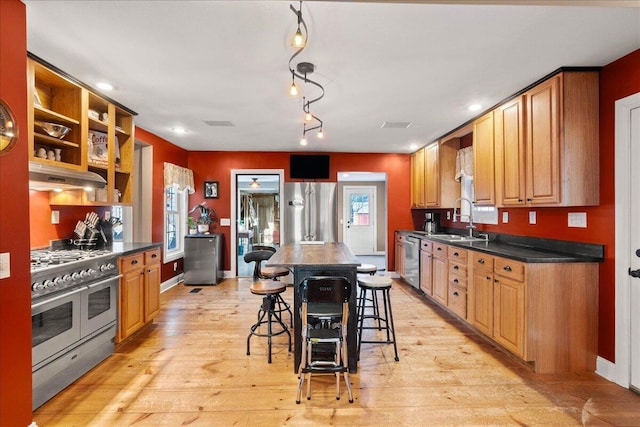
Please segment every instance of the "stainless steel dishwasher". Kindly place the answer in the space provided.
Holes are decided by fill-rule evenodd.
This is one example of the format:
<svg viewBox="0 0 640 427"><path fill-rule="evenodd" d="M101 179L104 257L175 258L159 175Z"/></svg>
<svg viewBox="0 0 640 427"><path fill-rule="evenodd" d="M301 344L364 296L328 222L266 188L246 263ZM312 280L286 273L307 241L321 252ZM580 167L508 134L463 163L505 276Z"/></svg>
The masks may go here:
<svg viewBox="0 0 640 427"><path fill-rule="evenodd" d="M417 289L420 289L419 280L419 259L420 239L412 236L407 236L405 243L404 259L405 273L404 279Z"/></svg>

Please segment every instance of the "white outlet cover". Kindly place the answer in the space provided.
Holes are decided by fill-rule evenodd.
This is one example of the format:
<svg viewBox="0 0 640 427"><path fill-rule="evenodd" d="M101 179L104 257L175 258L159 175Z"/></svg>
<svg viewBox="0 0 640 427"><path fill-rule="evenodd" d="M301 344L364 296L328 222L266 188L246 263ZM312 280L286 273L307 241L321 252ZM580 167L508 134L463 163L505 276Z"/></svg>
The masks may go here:
<svg viewBox="0 0 640 427"><path fill-rule="evenodd" d="M529 214L529 223L532 224L536 224L537 219L536 212L537 211L530 211Z"/></svg>
<svg viewBox="0 0 640 427"><path fill-rule="evenodd" d="M8 253L4 253L0 254L0 279L2 279L10 277L10 253L6 252Z"/></svg>
<svg viewBox="0 0 640 427"><path fill-rule="evenodd" d="M220 225L223 226L230 226L231 223L230 218L221 218L220 221Z"/></svg>
<svg viewBox="0 0 640 427"><path fill-rule="evenodd" d="M568 215L568 227L587 228L587 216L586 212L569 212Z"/></svg>
<svg viewBox="0 0 640 427"><path fill-rule="evenodd" d="M508 223L509 221L509 215L506 211L502 213L502 223Z"/></svg>

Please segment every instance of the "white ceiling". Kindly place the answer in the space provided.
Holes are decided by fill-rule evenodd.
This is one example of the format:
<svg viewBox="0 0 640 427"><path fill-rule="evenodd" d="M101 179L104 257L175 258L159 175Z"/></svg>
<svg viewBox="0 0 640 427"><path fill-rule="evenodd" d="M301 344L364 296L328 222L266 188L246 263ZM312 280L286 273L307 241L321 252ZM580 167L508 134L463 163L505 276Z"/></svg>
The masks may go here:
<svg viewBox="0 0 640 427"><path fill-rule="evenodd" d="M466 110L469 104L480 103L484 110L562 66L603 66L640 47L640 6L639 1L613 2L564 2L575 6L424 4L420 2L347 2L306 1L302 4L303 16L309 29L309 45L293 62L314 62L317 71L309 76L325 87L325 97L313 105L313 112L324 121L324 140L308 134L309 146L299 146L303 126L302 101L287 95L291 79L287 64L294 51L289 42L296 28L296 17L288 6L300 7L297 1L79 1L27 0L28 50L91 86L104 79L116 86L109 96L138 113L135 124L188 150L379 152L406 153L445 134L479 113ZM412 122L408 129L381 129L384 121ZM232 121L233 127L210 127L204 121ZM318 92L307 84L302 93L314 98ZM583 7L574 5L596 3L619 7ZM174 135L171 128L186 127L186 135Z"/></svg>

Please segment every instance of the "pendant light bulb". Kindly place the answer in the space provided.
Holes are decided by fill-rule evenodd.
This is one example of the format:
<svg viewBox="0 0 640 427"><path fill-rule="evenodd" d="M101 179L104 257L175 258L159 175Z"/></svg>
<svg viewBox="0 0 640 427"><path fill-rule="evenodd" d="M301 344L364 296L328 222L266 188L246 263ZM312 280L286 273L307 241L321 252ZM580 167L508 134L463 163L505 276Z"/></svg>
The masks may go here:
<svg viewBox="0 0 640 427"><path fill-rule="evenodd" d="M298 26L297 30L293 38L292 42L292 46L297 48L301 48L305 46L305 40L303 35L299 26Z"/></svg>
<svg viewBox="0 0 640 427"><path fill-rule="evenodd" d="M290 89L290 95L293 96L297 96L299 92L298 93L298 89L295 83L295 75L293 70L291 70L292 76L292 83Z"/></svg>
<svg viewBox="0 0 640 427"><path fill-rule="evenodd" d="M311 121L313 117L311 113L310 112L306 112L305 115L305 121L309 122Z"/></svg>
<svg viewBox="0 0 640 427"><path fill-rule="evenodd" d="M317 137L320 139L322 139L324 136L322 128L320 128L320 130L318 132Z"/></svg>
<svg viewBox="0 0 640 427"><path fill-rule="evenodd" d="M305 146L307 145L307 141L305 137L302 137L300 141L300 145Z"/></svg>

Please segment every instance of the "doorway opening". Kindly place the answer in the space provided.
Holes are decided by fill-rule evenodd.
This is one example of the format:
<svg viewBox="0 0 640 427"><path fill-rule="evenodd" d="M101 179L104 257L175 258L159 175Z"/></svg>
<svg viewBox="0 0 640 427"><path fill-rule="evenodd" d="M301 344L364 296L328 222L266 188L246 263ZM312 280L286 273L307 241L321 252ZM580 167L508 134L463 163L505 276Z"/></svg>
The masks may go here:
<svg viewBox="0 0 640 427"><path fill-rule="evenodd" d="M386 173L368 172L338 172L338 198L339 202L338 211L339 217L338 240L346 244L362 264L374 264L380 271L385 271L387 267L387 196Z"/></svg>
<svg viewBox="0 0 640 427"><path fill-rule="evenodd" d="M280 245L281 239L281 224L282 212L280 197L282 191L284 170L232 170L232 182L234 186L232 205L232 220L235 225L232 229L232 242L231 253L236 254L232 258L232 271L239 277L250 277L253 272L253 266L244 262L244 255L252 250L255 245L271 246L277 249Z"/></svg>

